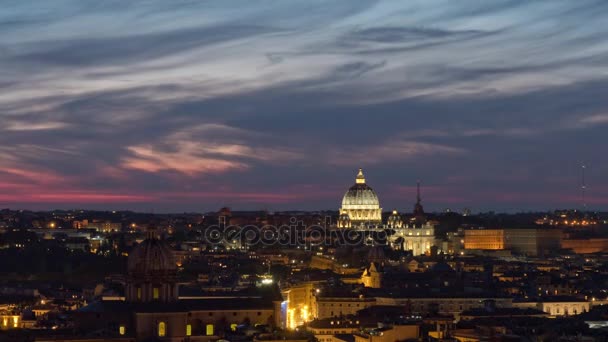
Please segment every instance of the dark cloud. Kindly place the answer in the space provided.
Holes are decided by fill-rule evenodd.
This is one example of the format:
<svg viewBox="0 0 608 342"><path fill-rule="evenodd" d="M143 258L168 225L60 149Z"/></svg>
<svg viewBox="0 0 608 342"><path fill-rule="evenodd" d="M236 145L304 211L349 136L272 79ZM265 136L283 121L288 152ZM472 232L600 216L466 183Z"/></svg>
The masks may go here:
<svg viewBox="0 0 608 342"><path fill-rule="evenodd" d="M342 78L355 78L375 69L380 68L386 65L386 61L384 61L375 64L371 64L363 62L355 62L346 64L338 67L335 71L335 77Z"/></svg>
<svg viewBox="0 0 608 342"><path fill-rule="evenodd" d="M608 49L601 39L606 32L600 21L605 6L595 1L584 4L465 1L413 7L407 3L362 1L318 7L308 2L259 10L244 1L242 8L228 9L222 5L152 2L148 7L125 4L124 14L114 2L16 17L0 25L23 35L23 43L0 33L0 42L6 41L1 60L0 103L0 189L10 189L12 195L0 195L1 206L117 207L159 211L210 210L225 205L251 209L335 209L359 166L365 166L369 182L377 190L385 208L411 209L414 181L421 178L428 191L424 196L428 209L461 208L511 210L574 206L580 162L589 165L589 190L600 207L608 188L601 175L608 172L608 165L598 154L598 147L605 144L608 81L603 73ZM567 28L585 21L577 30L562 29L550 23L557 14ZM32 36L27 29L39 29L44 21L49 31ZM35 202L33 191L52 200ZM99 22L114 24L85 32ZM115 25L123 25L125 33L117 34Z"/></svg>
<svg viewBox="0 0 608 342"><path fill-rule="evenodd" d="M472 36L480 34L484 32L473 30L456 31L428 28L389 27L375 27L355 31L347 35L344 39L356 41L366 41L388 43L393 43L414 41L418 42L427 39L436 39L457 36Z"/></svg>
<svg viewBox="0 0 608 342"><path fill-rule="evenodd" d="M251 36L270 33L279 31L275 28L259 26L241 26L235 25L173 30L168 32L150 33L108 38L99 38L38 42L21 48L32 52L14 54L13 61L60 65L67 66L86 66L102 64L128 63L144 59L157 58L196 48Z"/></svg>

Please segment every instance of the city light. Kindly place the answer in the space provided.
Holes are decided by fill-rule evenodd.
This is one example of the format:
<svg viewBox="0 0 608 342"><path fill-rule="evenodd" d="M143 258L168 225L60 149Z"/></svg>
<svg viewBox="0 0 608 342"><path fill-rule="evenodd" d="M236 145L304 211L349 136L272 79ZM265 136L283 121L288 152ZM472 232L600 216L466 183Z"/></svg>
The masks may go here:
<svg viewBox="0 0 608 342"><path fill-rule="evenodd" d="M3 1L0 10L0 341L347 342L451 341L608 341L608 0L568 1L309 1L18 1Z"/></svg>

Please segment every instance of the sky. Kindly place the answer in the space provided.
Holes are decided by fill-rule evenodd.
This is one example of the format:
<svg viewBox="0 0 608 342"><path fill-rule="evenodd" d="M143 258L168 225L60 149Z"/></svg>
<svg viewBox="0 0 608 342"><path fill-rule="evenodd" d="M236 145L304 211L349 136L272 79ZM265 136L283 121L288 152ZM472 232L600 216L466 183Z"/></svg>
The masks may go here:
<svg viewBox="0 0 608 342"><path fill-rule="evenodd" d="M500 0L316 1L186 1L0 0L0 207L42 209L75 208L172 212L216 210L225 205L237 210L338 209L344 192L352 185L358 168L363 167L369 185L375 189L385 210L412 211L418 179L426 210L521 211L582 207L582 164L585 168L586 206L597 211L608 209L608 5L605 0L524 1Z"/></svg>

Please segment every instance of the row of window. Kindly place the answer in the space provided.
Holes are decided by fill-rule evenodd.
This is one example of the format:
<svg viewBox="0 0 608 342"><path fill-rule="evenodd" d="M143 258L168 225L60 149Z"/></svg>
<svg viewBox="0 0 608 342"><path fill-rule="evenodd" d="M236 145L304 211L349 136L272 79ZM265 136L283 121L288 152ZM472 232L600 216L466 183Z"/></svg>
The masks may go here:
<svg viewBox="0 0 608 342"><path fill-rule="evenodd" d="M158 337L165 337L167 333L167 323L163 321L162 321L158 323L157 328L157 333ZM205 332L207 336L212 336L214 333L214 328L213 324L207 324L205 327ZM192 334L192 325L187 323L186 328L186 336L191 336ZM119 335L123 336L124 335L126 334L126 328L124 325L120 325L122 326L119 326Z"/></svg>
<svg viewBox="0 0 608 342"><path fill-rule="evenodd" d="M324 307L328 306L332 307L337 306L342 307L343 305L343 304L325 303L320 303L319 306L323 306ZM360 307L361 304L353 304L353 306ZM351 307L351 304L347 304L348 307Z"/></svg>
<svg viewBox="0 0 608 342"><path fill-rule="evenodd" d="M214 313L213 312L209 312L208 315L210 317L214 316ZM232 314L233 316L237 316L238 314L238 312L233 312ZM262 312L257 312L256 314L257 316L261 316L262 314ZM190 316L193 314L189 313L188 316ZM249 312L246 312L247 315L249 315ZM223 314L223 312L219 312L222 314Z"/></svg>
<svg viewBox="0 0 608 342"><path fill-rule="evenodd" d="M160 288L156 287L154 287L153 290L153 299L159 299L160 297ZM142 288L138 287L137 290L137 299L140 300L142 299Z"/></svg>

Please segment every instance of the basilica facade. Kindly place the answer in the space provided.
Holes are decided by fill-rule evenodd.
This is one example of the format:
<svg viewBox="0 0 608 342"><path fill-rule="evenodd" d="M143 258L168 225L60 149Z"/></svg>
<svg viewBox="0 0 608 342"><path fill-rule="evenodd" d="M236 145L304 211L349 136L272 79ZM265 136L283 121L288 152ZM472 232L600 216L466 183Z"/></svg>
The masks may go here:
<svg viewBox="0 0 608 342"><path fill-rule="evenodd" d="M412 214L405 218L394 209L383 223L382 210L379 199L376 193L367 183L362 169L359 169L354 184L348 189L343 198L337 223L338 229L348 229L369 230L386 229L391 232L388 242L393 249L411 251L413 255L429 254L432 246L436 245L435 234L435 227L432 221L427 220L421 201L420 184L417 185L417 197Z"/></svg>

